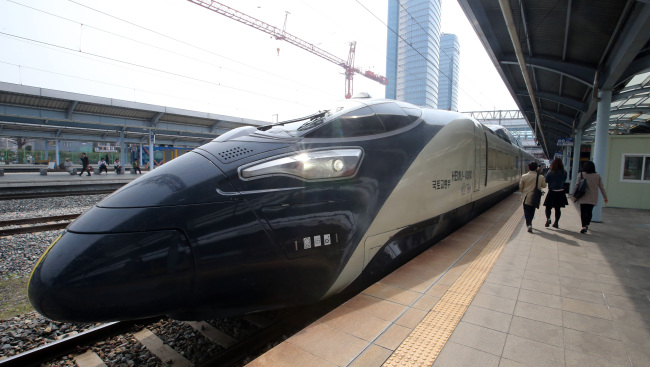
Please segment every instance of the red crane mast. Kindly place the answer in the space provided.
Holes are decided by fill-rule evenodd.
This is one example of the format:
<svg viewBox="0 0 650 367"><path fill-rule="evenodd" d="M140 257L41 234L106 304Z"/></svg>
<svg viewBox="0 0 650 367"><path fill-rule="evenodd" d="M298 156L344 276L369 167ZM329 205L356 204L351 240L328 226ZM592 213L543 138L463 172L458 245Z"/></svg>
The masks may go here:
<svg viewBox="0 0 650 367"><path fill-rule="evenodd" d="M345 72L345 98L351 98L353 90L353 76L356 73L384 85L388 85L388 79L371 71L365 71L359 68L354 67L354 60L356 48L356 41L350 42L350 49L347 61L336 56L320 48L285 31L227 6L216 1L208 0L187 0L193 3L266 33L272 35L275 39L285 41L340 66L344 68Z"/></svg>

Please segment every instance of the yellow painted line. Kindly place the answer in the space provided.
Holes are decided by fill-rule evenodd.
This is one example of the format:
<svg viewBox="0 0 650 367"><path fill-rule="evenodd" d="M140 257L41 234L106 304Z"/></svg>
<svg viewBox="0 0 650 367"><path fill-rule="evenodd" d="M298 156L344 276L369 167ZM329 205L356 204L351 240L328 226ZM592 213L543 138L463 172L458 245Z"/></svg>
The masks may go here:
<svg viewBox="0 0 650 367"><path fill-rule="evenodd" d="M62 232L62 233L58 235L52 243L48 246L34 266L30 274L27 285L27 289L29 289L29 286L33 277L35 270L44 259L50 251L52 248L60 239L63 236L64 232Z"/></svg>
<svg viewBox="0 0 650 367"><path fill-rule="evenodd" d="M387 367L408 366L431 366L448 340L486 278L514 231L517 225L521 220L523 210L520 206L471 263L458 279L448 290L422 321L401 344L383 365Z"/></svg>

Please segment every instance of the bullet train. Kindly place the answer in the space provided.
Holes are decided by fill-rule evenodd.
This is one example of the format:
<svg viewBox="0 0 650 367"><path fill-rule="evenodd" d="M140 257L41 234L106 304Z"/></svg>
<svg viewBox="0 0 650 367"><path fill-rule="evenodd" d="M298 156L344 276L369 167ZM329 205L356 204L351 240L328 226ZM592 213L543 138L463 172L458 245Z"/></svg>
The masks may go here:
<svg viewBox="0 0 650 367"><path fill-rule="evenodd" d="M29 298L36 311L54 320L90 322L133 319L164 314L186 320L235 315L312 303L341 293L352 284L400 265L514 190L533 157L522 150L505 128L486 126L460 113L422 108L403 102L381 99L355 98L338 102L310 116L267 126L237 128L179 157L129 183L80 216L46 250L32 272L28 288Z"/></svg>

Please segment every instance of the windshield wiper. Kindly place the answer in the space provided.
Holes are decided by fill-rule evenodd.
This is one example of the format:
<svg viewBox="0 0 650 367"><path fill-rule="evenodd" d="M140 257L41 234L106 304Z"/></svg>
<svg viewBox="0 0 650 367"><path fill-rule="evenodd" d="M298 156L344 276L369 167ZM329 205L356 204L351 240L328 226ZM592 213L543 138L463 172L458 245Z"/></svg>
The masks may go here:
<svg viewBox="0 0 650 367"><path fill-rule="evenodd" d="M279 126L290 123L302 121L306 120L310 120L312 121L318 118L321 118L325 116L329 111L330 110L325 110L311 115L295 119L280 122L272 124L261 126L257 128L258 130L263 131L269 130L271 128L275 126Z"/></svg>

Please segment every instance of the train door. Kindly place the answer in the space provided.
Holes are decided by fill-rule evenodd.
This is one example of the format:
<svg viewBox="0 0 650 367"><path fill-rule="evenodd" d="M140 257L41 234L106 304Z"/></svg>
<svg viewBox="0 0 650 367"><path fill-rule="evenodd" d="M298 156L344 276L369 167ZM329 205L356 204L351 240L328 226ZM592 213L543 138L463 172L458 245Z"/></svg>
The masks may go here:
<svg viewBox="0 0 650 367"><path fill-rule="evenodd" d="M486 186L485 178L487 174L487 137L481 125L475 123L475 159L473 181L474 193L479 191Z"/></svg>

